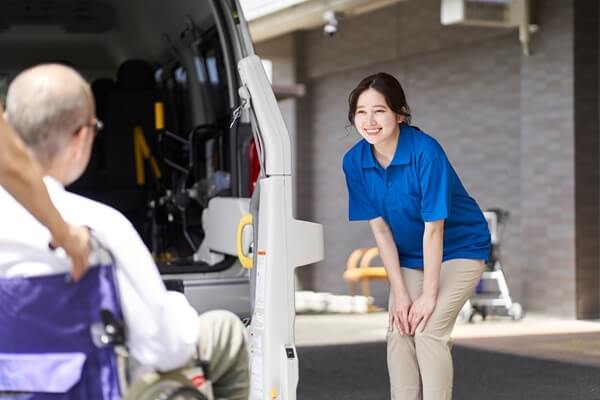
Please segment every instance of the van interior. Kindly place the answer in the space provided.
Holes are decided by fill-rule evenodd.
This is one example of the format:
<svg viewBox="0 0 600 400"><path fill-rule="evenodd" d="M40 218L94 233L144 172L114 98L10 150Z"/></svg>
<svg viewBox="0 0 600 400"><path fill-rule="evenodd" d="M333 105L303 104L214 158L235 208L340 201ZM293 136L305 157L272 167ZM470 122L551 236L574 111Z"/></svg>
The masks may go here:
<svg viewBox="0 0 600 400"><path fill-rule="evenodd" d="M98 118L105 126L97 137L88 169L70 190L112 206L122 212L135 226L155 258L162 274L226 271L236 264L236 256L230 254L208 257L202 248L207 232L204 213L213 197L249 198L260 171L250 125L232 120L233 111L239 106L236 61L242 52L234 27L237 11L235 0L178 0L171 2L155 0L6 0L0 6L0 98L4 97L8 83L19 71L39 63L56 62L67 64L81 72L90 82L95 99ZM239 268L233 268L232 274L239 274Z"/></svg>

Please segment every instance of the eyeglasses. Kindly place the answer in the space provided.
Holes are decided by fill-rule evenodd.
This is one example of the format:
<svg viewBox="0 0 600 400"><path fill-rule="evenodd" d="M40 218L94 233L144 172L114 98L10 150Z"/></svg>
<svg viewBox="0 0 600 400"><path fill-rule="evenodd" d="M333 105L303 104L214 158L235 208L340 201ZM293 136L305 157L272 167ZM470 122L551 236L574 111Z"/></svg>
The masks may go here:
<svg viewBox="0 0 600 400"><path fill-rule="evenodd" d="M86 123L79 125L79 126L73 133L73 135L77 135L82 128L86 127L91 129L94 137L96 136L103 130L104 126L103 122L96 118L95 118L90 122Z"/></svg>
<svg viewBox="0 0 600 400"><path fill-rule="evenodd" d="M103 122L100 120L96 118L94 118L94 120L92 122L85 125L83 126L86 126L92 129L94 136L97 136L99 132L101 132L103 130L104 126Z"/></svg>

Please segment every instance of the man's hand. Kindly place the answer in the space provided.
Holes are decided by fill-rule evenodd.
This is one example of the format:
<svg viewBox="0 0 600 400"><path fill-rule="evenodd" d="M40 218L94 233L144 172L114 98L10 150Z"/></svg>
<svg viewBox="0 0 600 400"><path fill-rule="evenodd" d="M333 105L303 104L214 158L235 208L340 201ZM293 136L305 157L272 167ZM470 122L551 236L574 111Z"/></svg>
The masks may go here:
<svg viewBox="0 0 600 400"><path fill-rule="evenodd" d="M410 328L409 334L414 335L418 326L420 326L420 331L423 331L436 306L437 300L436 296L422 294L412 305L409 312L408 317Z"/></svg>
<svg viewBox="0 0 600 400"><path fill-rule="evenodd" d="M60 237L53 237L53 238L50 244L53 247L59 247L63 248L72 261L73 265L72 274L74 281L78 281L85 274L91 249L90 240L90 234L88 228L84 227L79 227L71 225L67 225L67 229L64 235Z"/></svg>

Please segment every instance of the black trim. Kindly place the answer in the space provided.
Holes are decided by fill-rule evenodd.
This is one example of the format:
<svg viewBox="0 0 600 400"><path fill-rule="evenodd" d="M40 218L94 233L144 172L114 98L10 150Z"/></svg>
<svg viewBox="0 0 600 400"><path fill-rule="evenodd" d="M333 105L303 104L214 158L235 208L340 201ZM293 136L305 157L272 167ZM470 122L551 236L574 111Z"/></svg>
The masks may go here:
<svg viewBox="0 0 600 400"><path fill-rule="evenodd" d="M239 78L237 72L237 60L235 52L233 48L233 41L232 34L229 30L224 11L221 3L217 1L215 5L216 12L215 19L219 19L223 27L223 37L219 37L223 44L224 49L229 55L228 59L232 61L234 65L230 65L229 69L233 73L227 74L228 78L227 84L229 89L228 93L234 97L229 100L233 106L230 111L231 115L235 109L239 106L240 102L237 93L237 89L239 86ZM244 192L241 186L241 180L239 176L240 161L238 153L238 137L237 126L233 126L229 131L228 139L229 151L229 159L232 171L231 181L232 197L240 197ZM224 63L226 62L227 58L224 58Z"/></svg>
<svg viewBox="0 0 600 400"><path fill-rule="evenodd" d="M188 259L183 259L179 261L170 263L160 263L157 265L161 275L196 273L221 272L231 267L237 259L237 257L229 256L225 256L224 260L214 265L210 265L200 262L194 262Z"/></svg>
<svg viewBox="0 0 600 400"><path fill-rule="evenodd" d="M163 282L167 290L172 291L178 292L184 294L185 294L185 288L184 281L181 279L164 279Z"/></svg>

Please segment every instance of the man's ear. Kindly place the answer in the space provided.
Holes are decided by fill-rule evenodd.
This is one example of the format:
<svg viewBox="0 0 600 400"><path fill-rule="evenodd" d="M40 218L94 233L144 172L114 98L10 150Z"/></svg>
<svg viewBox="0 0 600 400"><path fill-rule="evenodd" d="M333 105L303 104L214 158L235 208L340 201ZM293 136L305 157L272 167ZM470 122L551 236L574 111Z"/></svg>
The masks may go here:
<svg viewBox="0 0 600 400"><path fill-rule="evenodd" d="M69 146L71 150L72 156L75 159L79 159L83 154L84 150L84 146L88 132L86 127L82 126L76 131L70 139Z"/></svg>

